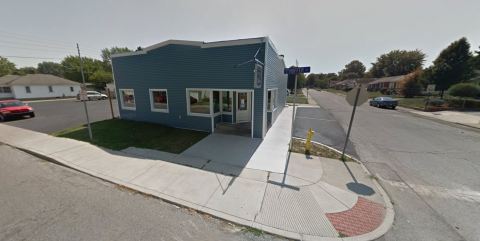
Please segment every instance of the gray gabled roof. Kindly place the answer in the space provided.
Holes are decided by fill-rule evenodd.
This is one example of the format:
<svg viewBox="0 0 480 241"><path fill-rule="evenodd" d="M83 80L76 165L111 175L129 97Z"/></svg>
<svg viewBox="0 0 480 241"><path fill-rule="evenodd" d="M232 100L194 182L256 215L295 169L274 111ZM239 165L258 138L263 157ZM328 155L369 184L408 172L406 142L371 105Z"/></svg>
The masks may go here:
<svg viewBox="0 0 480 241"><path fill-rule="evenodd" d="M28 74L23 76L15 75L7 75L0 78L0 85L12 86L17 85L23 86L40 85L80 85L80 83L65 79L57 76L46 74Z"/></svg>
<svg viewBox="0 0 480 241"><path fill-rule="evenodd" d="M397 82L403 80L406 76L407 75L400 75L398 76L394 76L378 78L374 81L368 84L386 83L388 83Z"/></svg>

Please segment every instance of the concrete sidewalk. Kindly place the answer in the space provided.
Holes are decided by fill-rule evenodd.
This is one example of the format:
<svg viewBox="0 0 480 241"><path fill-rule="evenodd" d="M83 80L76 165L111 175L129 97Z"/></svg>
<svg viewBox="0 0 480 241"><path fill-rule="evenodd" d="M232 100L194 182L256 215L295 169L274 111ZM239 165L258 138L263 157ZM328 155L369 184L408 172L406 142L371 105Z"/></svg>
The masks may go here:
<svg viewBox="0 0 480 241"><path fill-rule="evenodd" d="M459 124L475 128L480 129L480 111L473 112L463 111L444 111L428 112L415 110L407 108L398 107L398 109L404 111L412 113L418 115L426 117L440 120L457 124Z"/></svg>
<svg viewBox="0 0 480 241"><path fill-rule="evenodd" d="M304 240L330 240L348 236L353 237L341 239L371 240L379 237L385 233L393 222L393 208L385 193L357 162L344 163L337 160L313 157L293 153L288 160L286 174L265 171L247 168L239 169L237 173L229 174L223 172L229 168L224 166L204 165L197 167L188 167L178 163L152 159L143 156L100 148L91 144L70 139L54 137L40 133L0 124L0 142L13 146L100 178L115 183L233 222L290 238Z"/></svg>

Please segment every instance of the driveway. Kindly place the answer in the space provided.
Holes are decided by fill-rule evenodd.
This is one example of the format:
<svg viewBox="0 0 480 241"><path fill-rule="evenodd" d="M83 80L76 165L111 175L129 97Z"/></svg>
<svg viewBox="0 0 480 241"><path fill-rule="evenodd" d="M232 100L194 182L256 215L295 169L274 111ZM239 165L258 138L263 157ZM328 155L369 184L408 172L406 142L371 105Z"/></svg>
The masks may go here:
<svg viewBox="0 0 480 241"><path fill-rule="evenodd" d="M59 100L39 101L28 103L34 108L36 116L35 118L30 118L11 120L4 123L5 124L22 128L49 134L53 132L62 130L68 128L86 124L86 118L83 103L76 100L68 99L70 100ZM111 112L109 102L108 100L102 100L98 101L91 101L87 102L87 105L91 122L99 121L111 118ZM113 101L113 108L115 116L118 116L118 106L115 99Z"/></svg>
<svg viewBox="0 0 480 241"><path fill-rule="evenodd" d="M328 111L321 107L311 106L313 107L297 107L294 129L294 137L305 138L309 129L312 128L315 132L312 140L329 146L341 151L343 149L346 137L346 133L342 127L338 122ZM347 146L346 153L354 157L358 157L354 147L353 143L349 142Z"/></svg>

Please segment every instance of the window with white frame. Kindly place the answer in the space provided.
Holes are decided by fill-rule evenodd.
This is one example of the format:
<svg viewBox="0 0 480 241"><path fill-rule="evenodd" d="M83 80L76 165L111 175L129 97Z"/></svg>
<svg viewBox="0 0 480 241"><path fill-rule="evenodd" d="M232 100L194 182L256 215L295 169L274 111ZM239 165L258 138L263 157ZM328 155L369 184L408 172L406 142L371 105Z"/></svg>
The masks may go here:
<svg viewBox="0 0 480 241"><path fill-rule="evenodd" d="M209 115L210 113L210 91L208 90L188 90L188 95L186 96L190 99L188 99L188 110L189 114L205 115Z"/></svg>
<svg viewBox="0 0 480 241"><path fill-rule="evenodd" d="M121 99L121 105L122 109L133 110L136 108L134 90L132 89L120 89L119 91L120 93Z"/></svg>
<svg viewBox="0 0 480 241"><path fill-rule="evenodd" d="M11 88L9 87L0 87L0 93L11 93Z"/></svg>
<svg viewBox="0 0 480 241"><path fill-rule="evenodd" d="M70 87L70 92L74 92L74 87Z"/></svg>
<svg viewBox="0 0 480 241"><path fill-rule="evenodd" d="M168 97L167 90L165 89L150 89L149 92L150 92L150 96L151 110L155 112L168 112Z"/></svg>
<svg viewBox="0 0 480 241"><path fill-rule="evenodd" d="M267 92L267 111L272 111L276 109L277 107L277 103L276 99L277 97L277 89L269 89Z"/></svg>
<svg viewBox="0 0 480 241"><path fill-rule="evenodd" d="M225 113L232 113L233 97L233 95L231 91L222 91L222 112Z"/></svg>
<svg viewBox="0 0 480 241"><path fill-rule="evenodd" d="M52 86L48 86L48 89L50 93L53 92L53 87Z"/></svg>
<svg viewBox="0 0 480 241"><path fill-rule="evenodd" d="M26 93L31 93L31 91L30 86L25 86L25 89Z"/></svg>

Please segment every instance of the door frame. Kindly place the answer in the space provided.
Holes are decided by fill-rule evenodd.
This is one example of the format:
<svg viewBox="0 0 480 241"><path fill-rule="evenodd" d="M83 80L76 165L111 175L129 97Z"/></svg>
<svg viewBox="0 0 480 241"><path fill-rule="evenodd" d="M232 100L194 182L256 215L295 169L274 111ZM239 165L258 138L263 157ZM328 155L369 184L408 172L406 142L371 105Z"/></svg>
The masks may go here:
<svg viewBox="0 0 480 241"><path fill-rule="evenodd" d="M250 104L251 110L251 138L253 138L254 134L254 90L252 89L232 89L210 88L186 88L186 101L187 115L193 116L204 117L210 117L211 119L211 133L214 133L215 125L215 114L213 111L213 91L230 91L238 93L239 92L249 92L251 96L251 106ZM210 91L210 114L195 114L189 113L189 91L192 90L205 90ZM232 108L232 119L234 115L233 110L237 111L236 106L237 106L236 101L239 101L235 98L237 98L237 94L235 94L234 97L235 109ZM220 108L222 108L222 99L220 95ZM235 112L235 116L236 118L236 114Z"/></svg>

